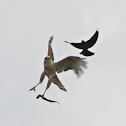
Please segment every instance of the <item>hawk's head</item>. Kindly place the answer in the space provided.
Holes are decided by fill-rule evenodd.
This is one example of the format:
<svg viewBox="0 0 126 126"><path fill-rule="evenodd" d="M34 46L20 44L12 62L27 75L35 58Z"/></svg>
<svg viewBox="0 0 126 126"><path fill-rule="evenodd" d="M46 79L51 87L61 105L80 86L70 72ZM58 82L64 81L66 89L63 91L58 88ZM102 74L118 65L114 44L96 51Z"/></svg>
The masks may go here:
<svg viewBox="0 0 126 126"><path fill-rule="evenodd" d="M52 60L51 60L50 56L46 56L48 57L45 57L44 62L44 64L51 64Z"/></svg>

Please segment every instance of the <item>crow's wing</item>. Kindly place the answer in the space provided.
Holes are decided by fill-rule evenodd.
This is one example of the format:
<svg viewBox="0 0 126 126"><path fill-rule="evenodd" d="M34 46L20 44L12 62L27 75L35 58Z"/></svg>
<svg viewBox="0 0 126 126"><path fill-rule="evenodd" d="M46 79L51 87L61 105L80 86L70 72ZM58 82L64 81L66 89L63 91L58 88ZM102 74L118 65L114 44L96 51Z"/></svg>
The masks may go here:
<svg viewBox="0 0 126 126"><path fill-rule="evenodd" d="M96 42L97 41L99 32L97 30L95 33L88 41L84 42L84 43L86 47L87 48L91 48Z"/></svg>
<svg viewBox="0 0 126 126"><path fill-rule="evenodd" d="M83 49L83 45L84 47L83 43L77 43L69 42L65 41L65 42L70 44L75 47L79 49Z"/></svg>
<svg viewBox="0 0 126 126"><path fill-rule="evenodd" d="M55 64L56 71L59 73L65 71L70 70L74 70L74 71L78 76L82 73L83 73L82 69L81 68L82 65L84 68L87 68L87 63L84 59L86 58L82 58L74 56L69 56L60 61L56 63Z"/></svg>

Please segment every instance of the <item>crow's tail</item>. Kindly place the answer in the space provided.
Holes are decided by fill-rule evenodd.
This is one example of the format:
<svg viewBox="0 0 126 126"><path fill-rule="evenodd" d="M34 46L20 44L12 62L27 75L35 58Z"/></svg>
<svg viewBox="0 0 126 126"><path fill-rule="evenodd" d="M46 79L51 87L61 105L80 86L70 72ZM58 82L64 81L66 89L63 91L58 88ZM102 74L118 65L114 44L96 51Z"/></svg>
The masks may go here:
<svg viewBox="0 0 126 126"><path fill-rule="evenodd" d="M85 56L91 56L95 54L95 53L92 52L88 50L83 50L80 54L84 55Z"/></svg>

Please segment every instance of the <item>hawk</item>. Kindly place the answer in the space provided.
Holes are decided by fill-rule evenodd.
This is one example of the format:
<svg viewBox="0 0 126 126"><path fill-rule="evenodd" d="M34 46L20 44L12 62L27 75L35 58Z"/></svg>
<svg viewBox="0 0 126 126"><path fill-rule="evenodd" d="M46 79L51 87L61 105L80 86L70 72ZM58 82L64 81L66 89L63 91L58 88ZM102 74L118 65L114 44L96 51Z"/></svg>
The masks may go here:
<svg viewBox="0 0 126 126"><path fill-rule="evenodd" d="M45 75L46 76L48 77L48 80L46 88L43 94L42 95L38 95L37 98L41 97L43 99L50 102L55 102L57 101L53 101L45 98L44 96L47 90L50 86L52 82L57 85L60 89L66 92L67 91L66 89L62 83L59 79L57 75L57 73L61 73L61 72L70 70L74 70L74 71L77 76L80 76L83 72L82 67L87 68L87 61L86 63L85 58L82 58L74 56L69 56L65 58L58 62L54 62L54 57L51 45L53 38L53 36L51 36L48 44L48 54L46 58L45 56L44 63L44 70L41 75L39 83L37 85L30 89L30 91L34 90L35 92L35 88L40 84L41 84L44 79Z"/></svg>
<svg viewBox="0 0 126 126"><path fill-rule="evenodd" d="M97 30L94 35L87 41L86 42L83 40L82 39L81 43L72 43L65 41L65 42L70 44L79 49L80 49L84 50L79 54L81 54L85 56L91 56L95 54L95 53L92 52L88 50L90 48L95 44L98 38L98 36L99 32Z"/></svg>

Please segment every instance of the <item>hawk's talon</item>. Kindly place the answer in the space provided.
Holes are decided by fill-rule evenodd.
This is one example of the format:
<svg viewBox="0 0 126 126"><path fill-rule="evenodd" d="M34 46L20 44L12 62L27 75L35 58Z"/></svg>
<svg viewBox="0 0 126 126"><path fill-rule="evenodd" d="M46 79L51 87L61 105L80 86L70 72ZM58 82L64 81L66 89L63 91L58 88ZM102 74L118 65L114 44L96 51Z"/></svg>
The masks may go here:
<svg viewBox="0 0 126 126"><path fill-rule="evenodd" d="M44 98L44 94L40 96L42 97L41 98L43 99Z"/></svg>
<svg viewBox="0 0 126 126"><path fill-rule="evenodd" d="M38 99L40 96L43 100L44 98L44 94L42 95L38 95L36 98Z"/></svg>
<svg viewBox="0 0 126 126"><path fill-rule="evenodd" d="M35 88L35 87L32 88L28 91L32 91L32 90L36 91Z"/></svg>

